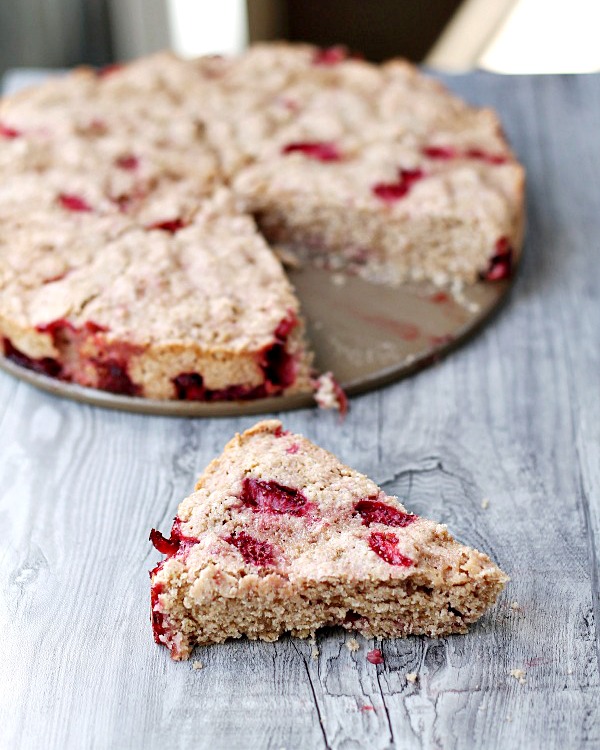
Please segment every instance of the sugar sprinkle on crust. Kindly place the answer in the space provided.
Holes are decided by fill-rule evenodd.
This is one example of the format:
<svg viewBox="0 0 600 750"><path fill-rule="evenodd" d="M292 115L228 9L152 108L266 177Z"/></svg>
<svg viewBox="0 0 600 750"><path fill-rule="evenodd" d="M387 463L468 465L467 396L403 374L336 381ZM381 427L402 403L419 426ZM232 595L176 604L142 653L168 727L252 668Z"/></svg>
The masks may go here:
<svg viewBox="0 0 600 750"><path fill-rule="evenodd" d="M422 633L435 637L463 631L492 605L508 579L486 555L455 542L445 527L409 513L396 498L388 496L367 477L340 463L334 456L303 437L286 432L277 419L260 422L229 442L221 456L211 462L197 483L195 492L180 504L169 540L153 532L154 545L168 556L151 571L152 620L156 642L166 645L175 659L188 658L194 645L216 643L243 635L273 641L285 632L308 638L322 625L340 626L367 636L397 637ZM249 480L253 483L251 501L243 499Z"/></svg>

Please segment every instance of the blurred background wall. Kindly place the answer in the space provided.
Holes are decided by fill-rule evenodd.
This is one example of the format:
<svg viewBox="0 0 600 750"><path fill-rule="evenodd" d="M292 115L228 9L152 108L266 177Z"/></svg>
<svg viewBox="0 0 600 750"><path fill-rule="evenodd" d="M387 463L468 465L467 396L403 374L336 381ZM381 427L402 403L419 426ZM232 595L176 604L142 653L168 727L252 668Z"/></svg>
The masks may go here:
<svg viewBox="0 0 600 750"><path fill-rule="evenodd" d="M248 5L251 34L256 38L272 38L278 36L293 40L309 41L324 47L342 43L364 55L367 59L378 61L400 55L415 61L423 59L455 12L461 4L461 0L437 0L426 2L422 0L336 0L332 2L317 0L262 0L254 3L250 0ZM258 15L276 18L277 28L262 29L256 21Z"/></svg>
<svg viewBox="0 0 600 750"><path fill-rule="evenodd" d="M340 0L331 3L325 0L0 0L0 71L10 67L63 67L81 63L100 65L119 59L128 59L170 46L183 54L197 54L205 52L232 52L243 48L249 40L281 38L310 41L324 46L343 43L374 61L400 54L415 60L422 60L460 4L461 0Z"/></svg>
<svg viewBox="0 0 600 750"><path fill-rule="evenodd" d="M590 72L600 70L600 46L597 40L600 27L600 0L0 0L0 74L13 67L66 67L83 63L99 65L132 58L168 47L183 55L241 51L249 41L280 38L309 41L323 46L341 43L375 61L398 55L443 69L467 69L475 67L510 73Z"/></svg>
<svg viewBox="0 0 600 750"><path fill-rule="evenodd" d="M76 64L83 61L101 65L111 60L113 53L110 28L108 0L0 0L0 72L9 67L25 66L30 67L61 67Z"/></svg>

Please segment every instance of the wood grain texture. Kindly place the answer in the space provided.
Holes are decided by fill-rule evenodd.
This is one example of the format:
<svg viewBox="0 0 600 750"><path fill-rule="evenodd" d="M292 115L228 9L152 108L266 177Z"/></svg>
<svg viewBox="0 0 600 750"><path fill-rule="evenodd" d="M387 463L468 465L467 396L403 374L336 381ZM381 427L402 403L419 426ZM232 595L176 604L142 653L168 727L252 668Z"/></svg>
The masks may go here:
<svg viewBox="0 0 600 750"><path fill-rule="evenodd" d="M529 229L522 271L508 305L475 340L437 366L407 381L354 400L347 420L340 427L334 415L305 411L284 415L286 426L307 435L399 495L413 511L441 520L461 540L488 552L513 578L500 602L468 635L437 640L414 638L380 643L386 664L375 667L364 658L375 642L359 639L361 650L352 654L344 645L350 636L337 630L319 634L317 659L307 642L286 638L273 645L241 641L195 651L204 668L171 662L166 651L153 645L148 619L148 570L157 558L146 539L151 526L166 530L179 502L191 489L196 476L236 430L248 427L254 419L182 420L121 414L58 400L0 373L0 747L24 750L86 748L334 749L600 748L599 616L600 476L600 275L598 268L600 172L600 76L510 77L474 74L451 79L450 85L473 101L497 106L516 149L529 169ZM526 670L525 685L508 674L515 667Z"/></svg>

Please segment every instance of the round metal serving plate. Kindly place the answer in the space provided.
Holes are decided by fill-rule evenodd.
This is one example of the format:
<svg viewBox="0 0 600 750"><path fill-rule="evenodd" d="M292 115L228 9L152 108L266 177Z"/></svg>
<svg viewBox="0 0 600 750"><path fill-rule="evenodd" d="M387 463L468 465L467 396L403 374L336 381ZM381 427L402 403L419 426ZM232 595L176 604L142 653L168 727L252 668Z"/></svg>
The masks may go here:
<svg viewBox="0 0 600 750"><path fill-rule="evenodd" d="M372 283L357 276L343 275L307 265L288 274L298 294L307 324L309 341L315 353L315 367L320 372L331 371L349 396L376 388L409 375L437 361L472 335L502 303L511 285L510 281L479 283L465 287L458 300L452 295L424 283L406 284L395 287ZM295 409L315 405L312 396L305 394L240 402L161 401L117 395L60 381L21 367L0 356L1 369L45 391L74 400L107 408L139 413L173 416L206 417L248 415Z"/></svg>

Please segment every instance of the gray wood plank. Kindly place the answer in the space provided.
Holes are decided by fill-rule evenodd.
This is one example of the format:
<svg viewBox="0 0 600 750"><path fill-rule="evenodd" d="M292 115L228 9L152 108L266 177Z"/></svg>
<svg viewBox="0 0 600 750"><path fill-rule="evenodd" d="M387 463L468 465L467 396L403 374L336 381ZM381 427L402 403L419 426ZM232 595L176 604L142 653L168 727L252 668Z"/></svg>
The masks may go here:
<svg viewBox="0 0 600 750"><path fill-rule="evenodd" d="M148 571L157 557L146 541L150 526L167 529L178 502L191 488L196 476L233 433L254 423L252 418L189 421L114 413L56 399L0 374L0 685L0 747L13 748L307 748L595 748L600 746L599 609L600 479L600 402L597 395L600 366L600 276L598 269L600 144L595 133L600 116L600 76L507 77L475 74L450 78L450 85L473 101L497 106L529 173L529 230L522 272L508 305L478 338L439 365L407 381L354 400L346 423L339 425L334 415L305 411L284 415L285 426L302 432L400 495L412 510L445 521L458 538L491 553L513 578L497 607L465 636L434 640L418 638L380 643L386 664L376 667L364 658L375 642L358 638L362 649L352 654L344 645L350 636L337 630L319 633L317 659L307 642L286 638L275 644L236 642L194 652L204 667L173 663L152 641L148 621ZM527 671L524 685L508 674L514 667Z"/></svg>

